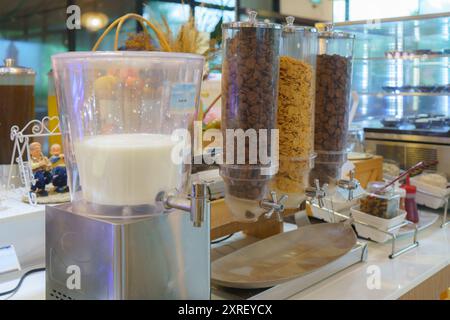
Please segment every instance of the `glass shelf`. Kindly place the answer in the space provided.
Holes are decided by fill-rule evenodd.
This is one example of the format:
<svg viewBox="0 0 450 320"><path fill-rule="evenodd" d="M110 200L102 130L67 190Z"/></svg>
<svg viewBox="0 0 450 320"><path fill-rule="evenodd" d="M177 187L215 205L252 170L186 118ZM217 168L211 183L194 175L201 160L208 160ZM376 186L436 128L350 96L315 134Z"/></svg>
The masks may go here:
<svg viewBox="0 0 450 320"><path fill-rule="evenodd" d="M450 93L446 92L439 92L435 93L431 92L430 93L420 92L402 92L398 93L378 92L356 92L361 96L366 96L385 97L408 96L412 96L412 97L416 96L418 97L425 96L430 97L449 96L450 94Z"/></svg>
<svg viewBox="0 0 450 320"><path fill-rule="evenodd" d="M397 60L412 61L434 59L448 58L450 55L446 50L450 50L450 12L446 13L398 18L369 21L360 21L339 23L335 25L335 30L356 34L354 58L357 59L389 60L385 53L392 52L409 52L413 54L418 50L426 50L432 53L425 57L421 52L411 58L407 57L391 58L391 60Z"/></svg>
<svg viewBox="0 0 450 320"><path fill-rule="evenodd" d="M431 53L433 54L415 55L409 55L408 57L402 58L377 57L366 57L368 58L360 57L356 57L355 56L354 61L369 61L373 60L386 61L386 60L391 61L414 62L416 60L433 60L437 59L450 58L450 54L443 54Z"/></svg>
<svg viewBox="0 0 450 320"><path fill-rule="evenodd" d="M448 39L448 30L450 22L449 13L441 13L439 14L432 14L397 18L377 19L370 21L360 21L344 22L335 24L336 29L351 33L359 34L361 38L371 39L375 36L390 37L398 38L400 36L404 38L424 38L427 36L435 36Z"/></svg>
<svg viewBox="0 0 450 320"><path fill-rule="evenodd" d="M440 114L450 118L450 92L447 92L450 84L450 32L450 12L441 14L427 15L399 18L339 23L335 25L335 30L355 34L355 43L352 86L352 90L359 94L359 102L354 121L359 122L372 118L382 119L386 117L407 117L416 114ZM366 124L370 127L374 124Z"/></svg>

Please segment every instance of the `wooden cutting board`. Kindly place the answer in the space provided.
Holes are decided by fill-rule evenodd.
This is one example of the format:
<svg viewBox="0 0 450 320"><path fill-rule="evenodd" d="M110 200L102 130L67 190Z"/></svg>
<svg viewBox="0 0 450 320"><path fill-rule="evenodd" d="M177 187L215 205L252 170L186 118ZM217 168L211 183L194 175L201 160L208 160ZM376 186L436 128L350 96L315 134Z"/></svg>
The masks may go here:
<svg viewBox="0 0 450 320"><path fill-rule="evenodd" d="M277 235L252 244L217 260L212 263L212 281L217 285L234 288L247 289L257 289L271 287L296 278L317 269L334 261L349 252L358 241L352 228L342 223L331 224L326 223L306 226L293 231Z"/></svg>

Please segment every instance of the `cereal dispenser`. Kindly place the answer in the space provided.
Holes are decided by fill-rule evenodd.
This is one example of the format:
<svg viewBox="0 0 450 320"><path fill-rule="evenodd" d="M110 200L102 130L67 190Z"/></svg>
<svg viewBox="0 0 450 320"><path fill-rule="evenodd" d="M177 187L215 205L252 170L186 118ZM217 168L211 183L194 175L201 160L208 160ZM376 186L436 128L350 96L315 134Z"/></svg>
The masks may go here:
<svg viewBox="0 0 450 320"><path fill-rule="evenodd" d="M240 221L247 222L254 222L267 210L263 201L268 193L271 181L278 168L278 158L276 123L277 111L281 25L256 21L256 12L251 12L249 22L234 22L223 25L224 54L222 72L222 132L224 140L224 153L220 173L225 183L225 202L235 218Z"/></svg>
<svg viewBox="0 0 450 320"><path fill-rule="evenodd" d="M273 187L277 192L288 196L284 206L294 209L299 207L305 197L305 189L308 185L309 173L313 165L315 156L314 151L314 115L316 70L317 42L317 30L314 28L293 26L294 18L289 16L282 32L281 45L278 110L279 148L279 170L273 182Z"/></svg>
<svg viewBox="0 0 450 320"><path fill-rule="evenodd" d="M311 185L315 185L315 180L328 184L330 191L334 190L341 173L341 167L347 160L347 152L346 148L349 125L349 117L352 69L352 62L354 35L340 32L333 32L331 25L326 25L324 31L319 33L319 50L317 58L315 121L315 151L317 155L314 168L311 173L310 180Z"/></svg>
<svg viewBox="0 0 450 320"><path fill-rule="evenodd" d="M66 205L46 208L47 298L92 299L208 299L210 292L209 245L209 203L206 186L190 180L190 159L191 141L188 130L198 109L204 58L197 55L173 53L127 51L123 52L75 52L59 54L52 57L55 81L72 202ZM75 274L79 280L71 282Z"/></svg>

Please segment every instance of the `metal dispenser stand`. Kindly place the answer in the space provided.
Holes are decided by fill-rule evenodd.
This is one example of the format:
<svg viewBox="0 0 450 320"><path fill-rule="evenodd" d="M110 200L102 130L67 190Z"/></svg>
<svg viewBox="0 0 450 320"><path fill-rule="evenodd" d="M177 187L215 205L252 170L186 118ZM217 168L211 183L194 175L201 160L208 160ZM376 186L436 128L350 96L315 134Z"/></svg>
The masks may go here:
<svg viewBox="0 0 450 320"><path fill-rule="evenodd" d="M392 247L389 257L391 260L419 246L419 243L417 239L418 229L417 225L409 221L405 220L403 223L388 230L383 230L371 225L353 218L351 215L347 216L337 212L332 209L325 208L323 200L326 196L328 186L326 184L321 188L319 181L315 181L316 188L310 188L307 190L307 194L310 199L317 199L318 205L309 200L309 206L318 206L323 210L328 212L332 218L332 221L336 221L336 217L349 223L362 225L363 226L375 230L375 231L389 236L392 241ZM412 238L412 243L403 248L399 249L397 247L397 238L396 231L403 227L409 225L414 226L414 232ZM353 200L353 191L358 188L359 184L357 180L354 179L354 173L351 172L349 180L342 180L338 181L338 187L345 189L349 191L349 201Z"/></svg>
<svg viewBox="0 0 450 320"><path fill-rule="evenodd" d="M74 203L46 208L46 293L47 299L99 299L103 300L140 299L210 299L210 204L206 184L193 183L190 198L178 198L162 192L159 199L166 209L176 209L162 214L146 218L102 219L90 216L88 209L84 210Z"/></svg>

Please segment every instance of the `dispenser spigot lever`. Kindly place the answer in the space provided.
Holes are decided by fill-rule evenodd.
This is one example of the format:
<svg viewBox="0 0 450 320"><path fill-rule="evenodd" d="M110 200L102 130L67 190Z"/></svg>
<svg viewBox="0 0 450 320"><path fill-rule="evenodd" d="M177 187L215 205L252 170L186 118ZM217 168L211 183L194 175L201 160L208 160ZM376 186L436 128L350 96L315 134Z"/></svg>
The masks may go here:
<svg viewBox="0 0 450 320"><path fill-rule="evenodd" d="M314 181L315 183L315 187L310 187L306 188L305 192L306 196L312 199L317 199L318 204L321 209L325 206L324 201L323 199L327 196L328 186L329 185L325 183L321 188L318 178Z"/></svg>
<svg viewBox="0 0 450 320"><path fill-rule="evenodd" d="M191 208L190 212L191 216L191 220L195 227L201 227L202 223L204 222L205 214L209 207L209 198L210 200L209 192L207 184L194 182L196 183L193 183L190 197L191 199Z"/></svg>
<svg viewBox="0 0 450 320"><path fill-rule="evenodd" d="M209 214L210 206L210 198L209 194L208 185L203 183L195 182L192 185L191 193L188 198L169 195L165 192L163 192L158 196L158 200L162 201L164 206L167 210L171 209L175 209L191 213L189 214L194 227L200 228L205 219L205 215Z"/></svg>
<svg viewBox="0 0 450 320"><path fill-rule="evenodd" d="M349 180L343 179L339 180L337 184L339 188L340 188L344 189L348 191L348 201L352 201L354 197L354 193L353 191L357 189L359 186L359 181L354 178L355 174L354 170L351 170L349 174Z"/></svg>
<svg viewBox="0 0 450 320"><path fill-rule="evenodd" d="M277 192L271 191L271 199L268 199L262 200L260 204L261 208L269 210L269 211L265 213L265 217L269 219L274 215L272 214L276 213L279 222L283 222L283 218L282 214L285 208L283 203L287 200L288 196L287 195L283 195L279 200L276 193Z"/></svg>

